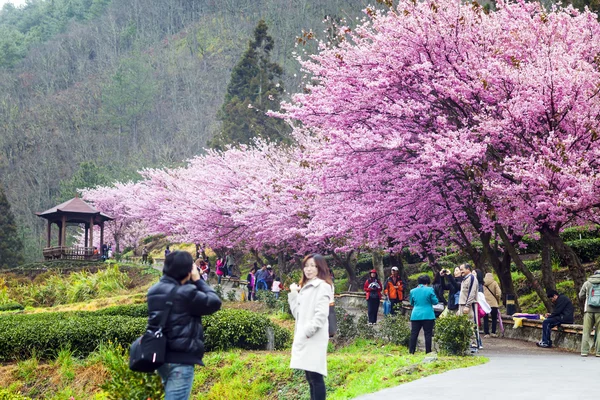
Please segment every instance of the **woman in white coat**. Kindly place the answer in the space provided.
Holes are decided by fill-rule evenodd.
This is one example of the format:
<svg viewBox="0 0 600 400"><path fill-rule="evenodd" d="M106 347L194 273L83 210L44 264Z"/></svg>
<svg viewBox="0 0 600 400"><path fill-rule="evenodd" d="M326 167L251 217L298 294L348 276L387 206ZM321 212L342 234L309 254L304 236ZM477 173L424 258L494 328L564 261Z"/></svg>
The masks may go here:
<svg viewBox="0 0 600 400"><path fill-rule="evenodd" d="M293 315L296 320L290 367L294 369L304 370L310 387L310 400L321 400L326 398L326 392L324 378L327 374L327 364L326 360L329 337L328 317L329 313L329 306L333 301L332 282L326 262L323 256L316 254L306 256L302 263L303 273L299 286L294 283L290 286L290 293L287 298Z"/></svg>

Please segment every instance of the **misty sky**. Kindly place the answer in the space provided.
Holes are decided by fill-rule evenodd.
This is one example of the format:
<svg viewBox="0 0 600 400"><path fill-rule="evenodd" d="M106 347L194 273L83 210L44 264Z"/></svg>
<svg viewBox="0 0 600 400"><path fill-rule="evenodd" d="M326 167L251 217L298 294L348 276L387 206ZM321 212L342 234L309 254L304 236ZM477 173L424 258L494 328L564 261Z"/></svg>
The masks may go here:
<svg viewBox="0 0 600 400"><path fill-rule="evenodd" d="M6 3L12 3L17 7L25 4L26 2L26 0L0 0L0 9Z"/></svg>

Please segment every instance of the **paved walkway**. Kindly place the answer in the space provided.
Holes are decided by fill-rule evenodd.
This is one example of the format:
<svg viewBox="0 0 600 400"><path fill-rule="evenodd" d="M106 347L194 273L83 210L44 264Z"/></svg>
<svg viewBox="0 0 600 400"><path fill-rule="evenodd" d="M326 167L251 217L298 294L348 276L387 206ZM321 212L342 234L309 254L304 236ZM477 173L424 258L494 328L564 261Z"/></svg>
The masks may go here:
<svg viewBox="0 0 600 400"><path fill-rule="evenodd" d="M452 370L442 374L434 375L392 388L356 398L356 400L395 399L426 400L424 399L464 400L597 400L600 392L600 357L591 356L584 358L578 354L552 349L538 349L535 344L515 340L484 338L484 349L480 351L480 355L487 357L491 360L486 364L465 369Z"/></svg>

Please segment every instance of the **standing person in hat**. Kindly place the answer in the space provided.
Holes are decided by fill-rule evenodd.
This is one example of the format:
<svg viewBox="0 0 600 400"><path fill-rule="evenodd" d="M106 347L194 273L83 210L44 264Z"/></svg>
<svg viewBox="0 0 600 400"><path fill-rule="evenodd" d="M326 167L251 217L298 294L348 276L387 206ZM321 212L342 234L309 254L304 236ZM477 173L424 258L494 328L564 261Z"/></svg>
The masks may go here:
<svg viewBox="0 0 600 400"><path fill-rule="evenodd" d="M378 311L382 294L382 285L377 275L377 271L374 269L370 271L369 278L365 281L364 288L368 305L368 315L369 325L376 324Z"/></svg>
<svg viewBox="0 0 600 400"><path fill-rule="evenodd" d="M384 287L384 295L390 300L391 306L391 315L395 315L400 306L400 303L403 299L403 283L399 275L399 271L398 267L391 267L391 276L387 278Z"/></svg>

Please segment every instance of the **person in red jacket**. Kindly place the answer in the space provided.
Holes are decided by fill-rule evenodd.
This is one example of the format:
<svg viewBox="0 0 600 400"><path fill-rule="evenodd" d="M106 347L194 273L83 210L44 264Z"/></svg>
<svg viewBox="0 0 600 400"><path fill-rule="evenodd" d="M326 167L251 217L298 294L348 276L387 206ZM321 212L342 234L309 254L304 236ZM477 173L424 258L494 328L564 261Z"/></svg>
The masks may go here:
<svg viewBox="0 0 600 400"><path fill-rule="evenodd" d="M369 325L374 325L377 321L377 316L381 298L382 296L382 284L378 278L377 271L374 269L370 271L370 277L365 281L364 288L368 305L368 313Z"/></svg>

